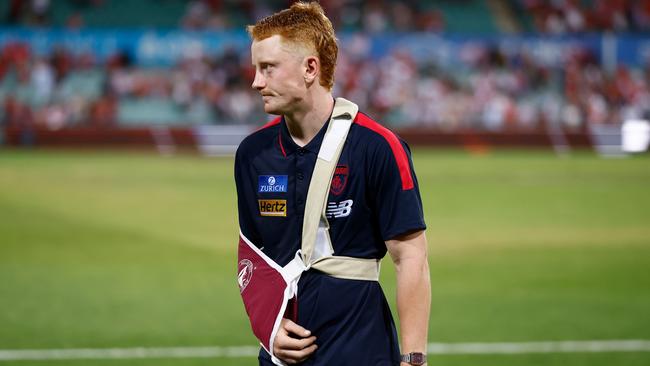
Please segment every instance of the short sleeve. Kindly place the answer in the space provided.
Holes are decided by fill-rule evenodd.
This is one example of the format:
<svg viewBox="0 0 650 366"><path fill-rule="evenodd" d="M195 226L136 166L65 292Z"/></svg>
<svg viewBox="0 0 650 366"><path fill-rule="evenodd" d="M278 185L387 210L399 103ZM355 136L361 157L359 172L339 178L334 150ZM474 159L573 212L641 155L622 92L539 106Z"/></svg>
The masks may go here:
<svg viewBox="0 0 650 366"><path fill-rule="evenodd" d="M384 141L375 145L370 151L369 174L368 186L370 203L379 227L380 233L384 241L392 239L402 234L414 231L426 229L424 218L421 198L418 185L411 158L411 153L406 142L396 139L394 146Z"/></svg>
<svg viewBox="0 0 650 366"><path fill-rule="evenodd" d="M248 239L254 243L260 243L260 236L256 229L253 217L253 213L256 206L255 201L255 192L254 179L251 178L251 166L247 161L242 150L241 144L235 156L234 172L237 195L239 226L241 231Z"/></svg>

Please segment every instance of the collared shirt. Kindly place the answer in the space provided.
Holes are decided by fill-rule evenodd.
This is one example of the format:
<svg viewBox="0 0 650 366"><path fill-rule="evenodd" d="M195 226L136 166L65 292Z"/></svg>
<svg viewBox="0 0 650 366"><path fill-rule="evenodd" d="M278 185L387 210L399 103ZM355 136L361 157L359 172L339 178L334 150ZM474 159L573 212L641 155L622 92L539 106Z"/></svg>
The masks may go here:
<svg viewBox="0 0 650 366"><path fill-rule="evenodd" d="M332 180L326 212L330 228L330 235L335 255L365 258L383 258L387 251L385 241L409 232L425 229L421 200L408 146L393 133L364 114L359 113L351 127ZM307 145L300 147L293 141L283 118L278 117L247 137L238 148L235 161L235 178L237 187L240 230L247 238L281 266L286 265L294 256L300 245L306 198L317 156L327 128L327 123ZM298 322L318 336L319 350L306 364L321 365L371 364L376 365L399 363L399 353L394 325L384 296L378 282L341 280L309 270L301 277L298 293ZM343 347L347 350L357 349L343 358ZM376 353L377 347L383 347L385 352ZM367 333L365 339L354 336Z"/></svg>
<svg viewBox="0 0 650 366"><path fill-rule="evenodd" d="M425 228L421 200L408 146L390 131L360 112L351 128L333 177L326 210L335 255L365 258L382 258L386 253L385 241L407 232ZM293 140L283 119L277 118L243 140L237 152L235 166L235 175L237 187L240 229L244 235L282 266L291 260L300 246L306 198L316 159L327 127L327 123L307 145L300 147Z"/></svg>

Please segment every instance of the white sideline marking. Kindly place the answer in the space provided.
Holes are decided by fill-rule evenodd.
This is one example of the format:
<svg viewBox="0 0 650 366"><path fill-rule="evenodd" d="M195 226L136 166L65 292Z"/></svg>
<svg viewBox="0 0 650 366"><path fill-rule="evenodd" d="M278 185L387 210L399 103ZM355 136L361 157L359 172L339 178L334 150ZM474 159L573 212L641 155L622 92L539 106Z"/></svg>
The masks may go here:
<svg viewBox="0 0 650 366"><path fill-rule="evenodd" d="M428 343L428 354L519 354L542 353L575 353L584 352L588 353L599 352L650 352L650 340L603 340L599 341L550 341L528 342L506 343Z"/></svg>
<svg viewBox="0 0 650 366"><path fill-rule="evenodd" d="M132 359L155 358L211 358L222 357L226 358L257 357L260 347L254 346L220 347L216 346L214 347L183 347L149 348L142 347L132 348L110 348L88 349L60 349L38 350L0 350L0 361L21 360L60 360L83 359Z"/></svg>
<svg viewBox="0 0 650 366"><path fill-rule="evenodd" d="M211 347L168 347L148 348L144 347L130 348L69 349L29 350L0 350L0 361L39 360L107 359L180 358L233 358L256 357L259 351L259 346L238 346L226 347L215 346ZM650 340L604 340L600 341L552 341L505 343L428 343L428 353L441 355L446 354L525 354L530 353L625 352L650 352Z"/></svg>

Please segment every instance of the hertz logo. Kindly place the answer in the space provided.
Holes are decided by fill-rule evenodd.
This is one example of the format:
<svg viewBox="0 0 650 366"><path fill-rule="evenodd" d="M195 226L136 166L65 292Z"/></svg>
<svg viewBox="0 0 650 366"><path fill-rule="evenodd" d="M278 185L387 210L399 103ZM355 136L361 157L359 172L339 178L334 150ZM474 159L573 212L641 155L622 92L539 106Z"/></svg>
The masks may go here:
<svg viewBox="0 0 650 366"><path fill-rule="evenodd" d="M287 209L286 200L260 199L262 200L258 200L259 209L261 216L265 216L286 217L287 215Z"/></svg>

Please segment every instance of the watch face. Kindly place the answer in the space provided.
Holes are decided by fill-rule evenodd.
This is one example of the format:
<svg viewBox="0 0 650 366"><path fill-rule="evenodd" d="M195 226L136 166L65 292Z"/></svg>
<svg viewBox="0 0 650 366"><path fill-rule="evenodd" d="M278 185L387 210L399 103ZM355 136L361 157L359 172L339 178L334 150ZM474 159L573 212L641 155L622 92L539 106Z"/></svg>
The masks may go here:
<svg viewBox="0 0 650 366"><path fill-rule="evenodd" d="M424 354L420 353L411 353L411 364L414 365L421 365L425 363L426 361L426 357Z"/></svg>

